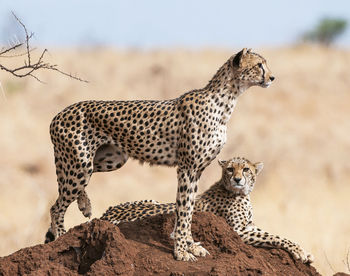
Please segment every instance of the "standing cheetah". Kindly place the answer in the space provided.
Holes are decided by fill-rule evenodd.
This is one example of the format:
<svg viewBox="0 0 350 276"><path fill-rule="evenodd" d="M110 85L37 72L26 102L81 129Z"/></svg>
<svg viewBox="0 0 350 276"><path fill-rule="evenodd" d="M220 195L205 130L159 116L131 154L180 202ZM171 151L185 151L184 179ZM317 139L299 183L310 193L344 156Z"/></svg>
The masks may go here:
<svg viewBox="0 0 350 276"><path fill-rule="evenodd" d="M245 48L225 62L204 88L190 91L175 99L160 101L141 100L133 101L84 101L69 106L55 116L50 124L50 132L54 150L59 196L50 210L51 218L51 226L46 235L46 243L65 233L64 224L64 217L67 207L76 199L79 207L85 217L91 217L91 205L85 190L93 173L115 170L123 166L129 157L152 164L171 166L177 166L178 187L176 201L176 224L174 254L176 259L185 261L196 260L196 256L205 256L208 252L192 239L191 230L192 215L197 184L202 172L218 154L226 141L226 128L237 99L245 90L252 86L268 87L274 79L263 57Z"/></svg>
<svg viewBox="0 0 350 276"><path fill-rule="evenodd" d="M245 243L260 247L281 248L292 254L294 258L299 259L304 263L313 261L313 256L309 254L297 244L279 236L273 235L260 229L254 225L253 220L252 208L250 200L250 193L253 189L256 181L256 177L261 171L263 167L263 163L251 163L248 159L236 157L226 161L218 161L222 169L222 176L220 180L210 187L207 191L196 197L194 212L208 211L224 218L231 227L235 230ZM159 204L157 201L149 200L129 202L109 208L102 216L101 219L109 221L117 225L121 222L133 221L160 214L167 214L174 213L176 209L176 203Z"/></svg>

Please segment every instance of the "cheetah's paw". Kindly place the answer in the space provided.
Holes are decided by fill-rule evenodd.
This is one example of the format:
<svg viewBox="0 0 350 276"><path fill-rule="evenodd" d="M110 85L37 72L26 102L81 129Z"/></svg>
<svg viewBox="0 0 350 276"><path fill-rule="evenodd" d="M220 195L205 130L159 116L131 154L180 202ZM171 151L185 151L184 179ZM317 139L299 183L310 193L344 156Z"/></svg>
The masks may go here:
<svg viewBox="0 0 350 276"><path fill-rule="evenodd" d="M179 261L189 261L193 262L197 261L197 259L192 253L185 251L181 251L179 252L175 252L175 259Z"/></svg>
<svg viewBox="0 0 350 276"><path fill-rule="evenodd" d="M91 207L90 209L88 208L84 208L82 209L81 210L81 211L85 217L90 218L91 218L92 214L91 211Z"/></svg>
<svg viewBox="0 0 350 276"><path fill-rule="evenodd" d="M200 256L203 257L210 254L205 248L200 245L200 242L194 242L190 245L189 246L188 251L192 253L194 255L198 257Z"/></svg>
<svg viewBox="0 0 350 276"><path fill-rule="evenodd" d="M44 242L45 244L53 241L56 239L55 235L51 228L52 227L50 227L47 232L45 236L45 240Z"/></svg>
<svg viewBox="0 0 350 276"><path fill-rule="evenodd" d="M90 200L78 200L78 205L79 209L83 214L86 217L90 218L92 214L91 211L91 205Z"/></svg>
<svg viewBox="0 0 350 276"><path fill-rule="evenodd" d="M302 248L299 246L291 251L292 255L297 259L300 260L304 263L312 263L314 260L314 258L312 254L308 253Z"/></svg>

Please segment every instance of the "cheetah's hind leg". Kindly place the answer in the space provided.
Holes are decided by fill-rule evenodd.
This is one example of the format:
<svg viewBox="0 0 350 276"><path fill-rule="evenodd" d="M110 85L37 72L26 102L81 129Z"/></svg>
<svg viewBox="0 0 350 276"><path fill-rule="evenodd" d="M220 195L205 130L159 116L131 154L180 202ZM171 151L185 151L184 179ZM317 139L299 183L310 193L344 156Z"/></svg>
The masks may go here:
<svg viewBox="0 0 350 276"><path fill-rule="evenodd" d="M49 242L62 235L66 232L64 226L64 216L66 211L70 204L80 197L82 195L78 203L80 210L84 209L84 213L88 214L91 210L88 198L85 192L85 187L87 186L93 171L92 166L92 158L88 158L90 152L82 150L76 154L82 157L73 163L67 164L58 157L56 161L56 171L58 183L58 190L59 194L57 200L50 209L51 221L51 225L45 237L45 243ZM74 169L79 167L79 170ZM84 167L83 164L87 164Z"/></svg>

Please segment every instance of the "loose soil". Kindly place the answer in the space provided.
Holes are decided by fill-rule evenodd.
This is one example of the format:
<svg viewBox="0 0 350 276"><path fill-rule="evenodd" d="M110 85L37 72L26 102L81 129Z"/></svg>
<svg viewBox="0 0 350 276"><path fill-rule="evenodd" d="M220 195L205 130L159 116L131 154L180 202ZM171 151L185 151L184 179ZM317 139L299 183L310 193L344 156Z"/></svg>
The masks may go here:
<svg viewBox="0 0 350 276"><path fill-rule="evenodd" d="M227 224L225 220L210 213L197 213L193 216L192 231L195 241L200 241L211 254L206 257L198 258L198 262L181 262L173 259L173 242L169 236L173 229L174 221L174 215L160 215L137 222L123 223L117 227L108 222L96 219L73 228L55 241L48 244L42 244L22 249L6 257L0 258L0 275L151 275L288 275L320 275L315 268L295 260L285 250L257 248L244 244L239 237Z"/></svg>

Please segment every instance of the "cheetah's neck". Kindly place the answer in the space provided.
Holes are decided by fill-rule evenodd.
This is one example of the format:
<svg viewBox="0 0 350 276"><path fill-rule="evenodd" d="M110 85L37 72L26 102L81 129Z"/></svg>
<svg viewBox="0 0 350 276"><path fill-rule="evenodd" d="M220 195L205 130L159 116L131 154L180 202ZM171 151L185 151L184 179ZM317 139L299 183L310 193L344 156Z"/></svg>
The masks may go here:
<svg viewBox="0 0 350 276"><path fill-rule="evenodd" d="M196 210L205 210L208 208L212 207L213 203L217 208L217 201L225 203L226 207L240 205L242 202L245 207L242 209L250 209L250 194L246 195L240 194L235 193L226 189L222 178L220 180L211 186L208 190L201 194L196 196Z"/></svg>
<svg viewBox="0 0 350 276"><path fill-rule="evenodd" d="M227 61L217 72L209 82L207 86L204 89L210 97L213 107L221 112L220 124L226 125L234 109L237 99L246 89L237 79L233 78L232 72Z"/></svg>
<svg viewBox="0 0 350 276"><path fill-rule="evenodd" d="M224 95L235 99L244 92L248 88L236 78L231 66L230 65L228 60L226 63L222 65L209 82L205 88L208 91L217 94L222 97Z"/></svg>

